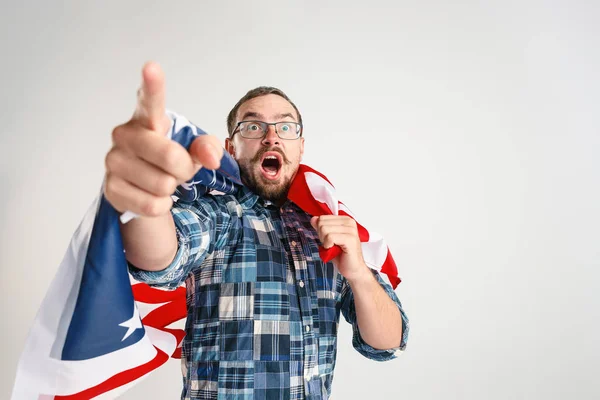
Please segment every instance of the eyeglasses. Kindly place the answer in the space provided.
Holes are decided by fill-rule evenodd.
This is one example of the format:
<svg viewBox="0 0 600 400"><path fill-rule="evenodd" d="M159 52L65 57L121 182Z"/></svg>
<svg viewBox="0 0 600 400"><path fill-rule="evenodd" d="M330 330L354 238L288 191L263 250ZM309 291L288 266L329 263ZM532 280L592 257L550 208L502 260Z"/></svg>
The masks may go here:
<svg viewBox="0 0 600 400"><path fill-rule="evenodd" d="M298 139L302 133L302 126L300 123L292 122L284 122L268 123L261 121L242 121L237 124L236 128L231 135L232 138L235 133L239 132L242 137L250 139L261 139L267 135L269 125L273 125L275 127L275 131L278 137L285 140L291 140Z"/></svg>

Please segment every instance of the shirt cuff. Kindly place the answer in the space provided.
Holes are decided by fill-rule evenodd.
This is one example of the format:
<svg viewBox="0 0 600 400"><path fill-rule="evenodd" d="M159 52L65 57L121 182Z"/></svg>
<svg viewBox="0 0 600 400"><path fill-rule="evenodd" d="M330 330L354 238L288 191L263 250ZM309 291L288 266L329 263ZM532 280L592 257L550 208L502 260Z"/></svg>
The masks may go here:
<svg viewBox="0 0 600 400"><path fill-rule="evenodd" d="M198 262L197 257L207 252L210 242L210 235L204 224L201 224L198 217L188 210L175 208L171 210L174 220L178 246L176 254L173 260L165 269L158 271L148 271L140 269L130 263L128 263L130 273L135 280L146 283L150 286L173 290L180 286L185 280L188 274Z"/></svg>
<svg viewBox="0 0 600 400"><path fill-rule="evenodd" d="M401 313L402 325L402 336L400 346L388 349L376 349L365 342L363 338L361 337L358 328L354 329L352 341L353 346L359 353L368 358L377 361L388 361L397 358L405 349L407 344L409 329L409 321L398 300L397 305Z"/></svg>

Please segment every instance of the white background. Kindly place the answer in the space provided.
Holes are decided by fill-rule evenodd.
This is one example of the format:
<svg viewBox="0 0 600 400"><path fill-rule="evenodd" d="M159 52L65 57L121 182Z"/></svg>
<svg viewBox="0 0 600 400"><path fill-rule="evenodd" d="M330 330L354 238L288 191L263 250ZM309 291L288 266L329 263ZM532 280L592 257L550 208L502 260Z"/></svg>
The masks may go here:
<svg viewBox="0 0 600 400"><path fill-rule="evenodd" d="M0 284L1 356L0 399L10 396L17 361L32 321L77 224L100 187L112 127L131 117L143 62L157 60L167 73L167 106L223 140L226 134L225 116L245 91L259 85L279 86L294 100L305 118L306 162L329 176L348 205L368 227L383 234L396 257L403 282L397 290L412 324L407 352L388 364L369 361L351 349L349 325L342 321L333 399L598 399L600 363L600 272L600 4L596 1L440 1L364 2L332 1L155 3L150 1L60 2L3 2L0 14L0 123ZM181 385L178 361L172 361L121 398L128 399L179 398Z"/></svg>

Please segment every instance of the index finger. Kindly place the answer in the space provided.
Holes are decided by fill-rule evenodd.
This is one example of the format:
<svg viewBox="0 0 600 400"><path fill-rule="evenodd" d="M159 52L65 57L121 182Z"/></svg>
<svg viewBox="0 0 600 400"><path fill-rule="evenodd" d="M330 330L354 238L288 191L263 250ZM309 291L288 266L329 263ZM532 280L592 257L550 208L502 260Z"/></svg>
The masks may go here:
<svg viewBox="0 0 600 400"><path fill-rule="evenodd" d="M138 97L136 110L134 114L135 119L148 129L156 131L162 129L161 125L164 120L166 114L165 97L165 81L164 74L160 66L156 63L152 62L147 62L142 69L142 84L138 92Z"/></svg>

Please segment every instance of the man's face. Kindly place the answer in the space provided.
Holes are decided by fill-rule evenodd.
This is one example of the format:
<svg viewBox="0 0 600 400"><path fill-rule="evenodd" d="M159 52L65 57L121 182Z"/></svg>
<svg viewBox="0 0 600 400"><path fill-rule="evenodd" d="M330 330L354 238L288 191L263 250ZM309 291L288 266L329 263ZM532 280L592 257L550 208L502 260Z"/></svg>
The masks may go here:
<svg viewBox="0 0 600 400"><path fill-rule="evenodd" d="M242 137L238 131L231 139L226 139L226 149L238 162L243 182L255 193L265 199L279 204L285 201L290 184L296 173L304 151L304 138L289 140L279 138L275 131L275 125L268 126L267 135L261 139L251 139ZM293 107L287 100L276 94L269 94L248 100L239 107L236 117L236 122L251 120L270 123L279 122L298 122L298 117Z"/></svg>

